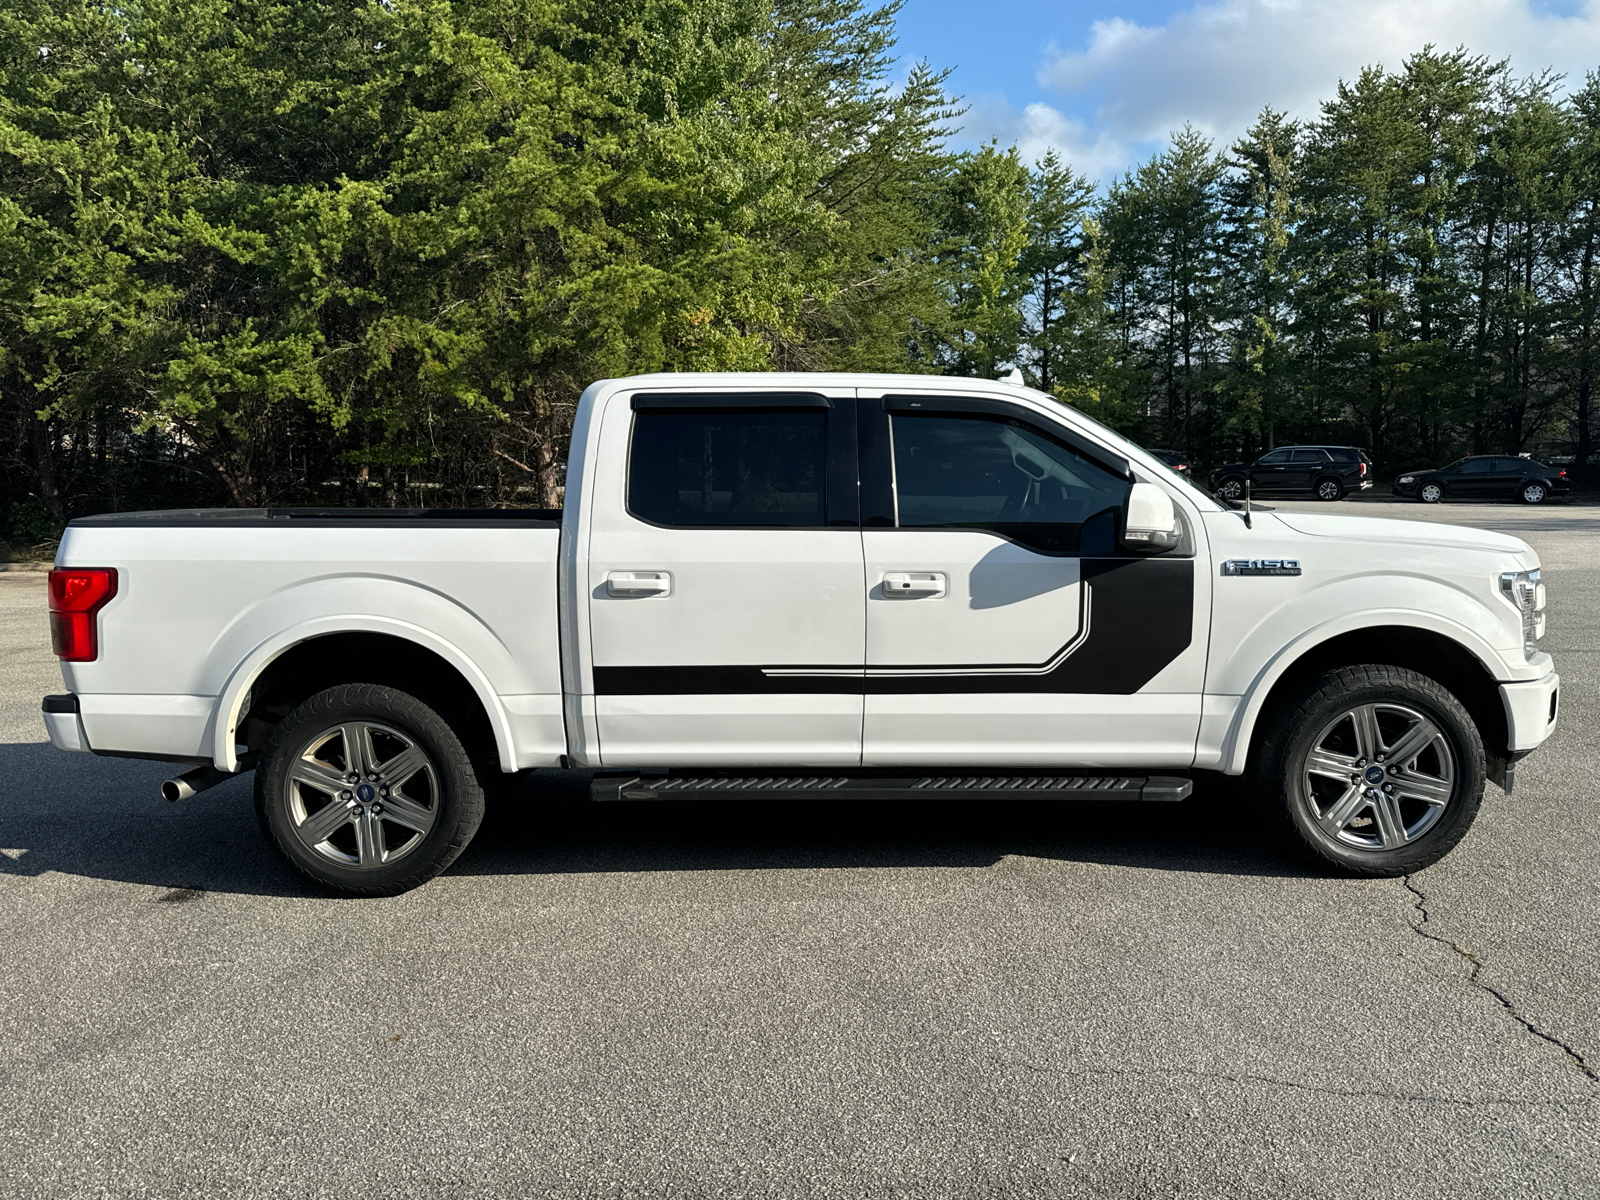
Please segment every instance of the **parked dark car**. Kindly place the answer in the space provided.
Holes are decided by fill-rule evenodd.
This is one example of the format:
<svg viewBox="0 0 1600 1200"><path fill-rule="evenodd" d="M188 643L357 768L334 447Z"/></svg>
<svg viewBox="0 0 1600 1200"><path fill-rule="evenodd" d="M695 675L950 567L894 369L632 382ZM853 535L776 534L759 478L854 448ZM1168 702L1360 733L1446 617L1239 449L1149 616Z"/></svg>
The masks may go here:
<svg viewBox="0 0 1600 1200"><path fill-rule="evenodd" d="M1165 463L1176 473L1186 478L1192 478L1192 469L1187 457L1175 451L1166 449L1151 449L1147 452Z"/></svg>
<svg viewBox="0 0 1600 1200"><path fill-rule="evenodd" d="M1393 491L1396 496L1413 497L1423 502L1434 503L1447 499L1517 499L1530 504L1542 503L1551 496L1570 492L1570 483L1566 469L1519 457L1480 455L1465 457L1443 468L1402 473L1394 482Z"/></svg>
<svg viewBox="0 0 1600 1200"><path fill-rule="evenodd" d="M1366 490L1372 487L1371 462L1361 449L1345 446L1292 446L1276 448L1252 462L1228 464L1214 469L1209 476L1213 491L1225 500L1243 499L1247 480L1254 495L1307 495L1334 502L1351 491Z"/></svg>

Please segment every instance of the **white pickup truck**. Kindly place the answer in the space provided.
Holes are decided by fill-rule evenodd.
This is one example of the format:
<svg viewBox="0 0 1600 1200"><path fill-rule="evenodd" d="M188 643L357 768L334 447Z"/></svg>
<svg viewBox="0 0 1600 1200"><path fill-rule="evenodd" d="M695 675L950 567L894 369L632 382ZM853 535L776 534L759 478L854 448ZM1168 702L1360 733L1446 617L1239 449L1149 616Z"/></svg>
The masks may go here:
<svg viewBox="0 0 1600 1200"><path fill-rule="evenodd" d="M1558 678L1541 649L1545 597L1536 553L1514 537L1438 524L1241 509L1204 495L1143 450L1047 396L1005 383L920 376L820 374L672 374L603 381L585 391L576 414L563 511L288 509L150 512L81 518L66 529L50 584L53 635L68 692L42 704L51 741L60 749L197 764L163 788L175 799L252 768L260 823L290 864L329 889L356 896L396 893L433 877L468 845L497 779L537 767L593 768L595 799L719 798L765 804L844 800L1183 800L1197 771L1249 776L1259 815L1325 867L1369 876L1407 873L1440 858L1466 834L1490 778L1509 792L1514 762L1549 737L1557 717Z"/></svg>

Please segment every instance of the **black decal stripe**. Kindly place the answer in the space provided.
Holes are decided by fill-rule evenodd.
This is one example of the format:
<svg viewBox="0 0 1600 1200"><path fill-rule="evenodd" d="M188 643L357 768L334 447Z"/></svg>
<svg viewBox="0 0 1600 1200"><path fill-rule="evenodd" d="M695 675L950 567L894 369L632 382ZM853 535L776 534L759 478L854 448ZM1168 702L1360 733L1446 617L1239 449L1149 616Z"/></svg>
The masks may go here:
<svg viewBox="0 0 1600 1200"><path fill-rule="evenodd" d="M1194 601L1194 563L1192 559L1083 559L1082 580L1091 584L1090 636L1051 671L1041 674L882 675L849 665L598 667L594 669L596 695L737 694L878 694L1037 693L1134 694L1188 648L1192 640ZM837 674L767 674L769 670L833 672ZM954 664L928 664L927 669L952 669Z"/></svg>
<svg viewBox="0 0 1600 1200"><path fill-rule="evenodd" d="M760 666L636 666L598 667L594 668L595 694L599 696L721 694L862 694L862 680L859 667L848 675L793 677L768 677Z"/></svg>
<svg viewBox="0 0 1600 1200"><path fill-rule="evenodd" d="M1091 631L1087 640L1052 672L1036 676L984 675L913 677L869 677L864 681L867 694L1041 693L1134 694L1187 649L1192 640L1194 597L1193 560L1133 559L1085 560L1082 565L1082 579L1092 585Z"/></svg>

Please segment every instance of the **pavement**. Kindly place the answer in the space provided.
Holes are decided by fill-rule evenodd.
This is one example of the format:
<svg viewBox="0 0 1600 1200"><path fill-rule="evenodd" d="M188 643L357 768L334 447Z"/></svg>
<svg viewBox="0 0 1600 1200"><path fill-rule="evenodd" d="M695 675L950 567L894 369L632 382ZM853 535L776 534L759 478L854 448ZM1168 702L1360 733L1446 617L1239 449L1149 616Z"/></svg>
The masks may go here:
<svg viewBox="0 0 1600 1200"><path fill-rule="evenodd" d="M162 765L57 753L42 741L38 697L61 688L44 625L42 576L0 574L0 1197L325 1197L1600 1197L1600 746L1600 506L1414 506L1366 496L1335 509L1506 529L1542 554L1552 607L1547 642L1564 677L1562 727L1522 768L1513 798L1491 789L1473 832L1445 861L1403 882L1318 878L1260 838L1233 787L1212 785L1181 806L753 809L580 804L581 779L556 773L496 812L451 872L412 894L376 901L334 901L303 888L264 847L244 779L172 806L157 797Z"/></svg>

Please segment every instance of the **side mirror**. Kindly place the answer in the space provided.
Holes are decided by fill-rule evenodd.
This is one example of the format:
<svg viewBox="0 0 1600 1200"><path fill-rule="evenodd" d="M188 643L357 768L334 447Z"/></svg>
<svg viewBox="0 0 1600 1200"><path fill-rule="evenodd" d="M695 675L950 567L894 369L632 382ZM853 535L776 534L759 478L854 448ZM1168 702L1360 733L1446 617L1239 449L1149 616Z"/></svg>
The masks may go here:
<svg viewBox="0 0 1600 1200"><path fill-rule="evenodd" d="M1123 541L1126 548L1134 551L1159 552L1173 548L1178 544L1180 533L1177 516L1170 495L1154 483L1136 482L1131 486L1125 507L1123 527Z"/></svg>

